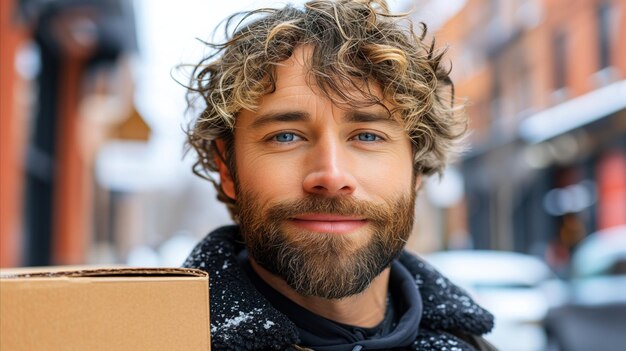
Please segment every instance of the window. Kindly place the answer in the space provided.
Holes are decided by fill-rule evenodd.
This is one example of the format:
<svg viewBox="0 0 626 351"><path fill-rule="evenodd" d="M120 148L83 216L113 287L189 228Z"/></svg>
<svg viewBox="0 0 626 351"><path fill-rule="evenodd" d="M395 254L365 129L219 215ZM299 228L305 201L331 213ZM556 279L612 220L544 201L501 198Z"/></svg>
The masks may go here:
<svg viewBox="0 0 626 351"><path fill-rule="evenodd" d="M610 34L611 26L611 18L610 7L609 3L601 3L597 8L597 23L599 51L599 68L603 69L610 66L611 42L611 32Z"/></svg>
<svg viewBox="0 0 626 351"><path fill-rule="evenodd" d="M554 35L553 42L553 58L554 90L558 90L562 89L566 87L566 73L567 63L566 59L567 55L566 51L567 47L567 38L565 32L559 31Z"/></svg>
<svg viewBox="0 0 626 351"><path fill-rule="evenodd" d="M527 62L524 50L521 47L516 50L514 58L512 59L515 69L515 78L516 83L515 90L515 112L518 118L531 109L531 79L532 72Z"/></svg>

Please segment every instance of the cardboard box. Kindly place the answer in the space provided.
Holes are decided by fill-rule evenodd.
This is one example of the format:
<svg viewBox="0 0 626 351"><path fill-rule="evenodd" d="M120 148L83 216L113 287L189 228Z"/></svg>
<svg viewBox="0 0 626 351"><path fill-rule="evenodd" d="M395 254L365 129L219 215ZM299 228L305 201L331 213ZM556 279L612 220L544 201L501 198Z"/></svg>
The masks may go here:
<svg viewBox="0 0 626 351"><path fill-rule="evenodd" d="M69 269L61 267L46 267L44 272L40 269L0 270L0 351L25 350L210 350L208 274L200 270L172 268L129 268Z"/></svg>

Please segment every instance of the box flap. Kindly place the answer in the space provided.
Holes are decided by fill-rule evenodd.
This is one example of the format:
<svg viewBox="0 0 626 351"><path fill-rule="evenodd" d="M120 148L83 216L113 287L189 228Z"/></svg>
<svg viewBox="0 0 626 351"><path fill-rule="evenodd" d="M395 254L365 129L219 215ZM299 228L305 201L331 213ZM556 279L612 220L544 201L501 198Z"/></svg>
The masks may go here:
<svg viewBox="0 0 626 351"><path fill-rule="evenodd" d="M0 279L61 277L123 277L142 276L193 277L208 277L208 274L204 271L196 269L184 268L155 268L133 267L110 267L106 268L78 267L30 267L26 268L7 269L0 270Z"/></svg>

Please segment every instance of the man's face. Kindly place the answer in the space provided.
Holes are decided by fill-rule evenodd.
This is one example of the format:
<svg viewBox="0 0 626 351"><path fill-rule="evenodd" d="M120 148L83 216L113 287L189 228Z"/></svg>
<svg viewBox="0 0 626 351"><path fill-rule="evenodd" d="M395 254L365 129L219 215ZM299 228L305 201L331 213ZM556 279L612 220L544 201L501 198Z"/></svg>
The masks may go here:
<svg viewBox="0 0 626 351"><path fill-rule="evenodd" d="M311 47L301 47L276 70L276 90L262 98L256 111L242 110L237 117L234 142L236 178L232 179L224 166L220 167L224 192L237 200L242 230L250 255L259 265L282 278L298 293L329 298L340 298L361 292L386 268L404 246L412 227L417 180L412 170L412 152L411 143L401 124L389 117L387 110L381 106L375 105L358 109L334 104L307 83L305 63L310 57ZM370 85L371 92L381 97L379 86Z"/></svg>

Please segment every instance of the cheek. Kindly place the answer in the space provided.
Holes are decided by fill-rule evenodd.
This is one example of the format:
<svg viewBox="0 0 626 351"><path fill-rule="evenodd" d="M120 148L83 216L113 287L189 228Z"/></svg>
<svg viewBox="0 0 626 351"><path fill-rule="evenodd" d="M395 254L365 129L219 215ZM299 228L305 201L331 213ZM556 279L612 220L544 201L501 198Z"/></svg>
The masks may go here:
<svg viewBox="0 0 626 351"><path fill-rule="evenodd" d="M407 189L412 189L413 179L413 159L412 152L403 147L398 149L374 156L362 157L357 163L355 174L360 183L368 193L377 193L386 196L406 193Z"/></svg>
<svg viewBox="0 0 626 351"><path fill-rule="evenodd" d="M412 167L407 167L401 164L395 166L388 163L382 164L376 167L359 166L361 170L357 178L364 191L371 194L377 194L383 197L405 194L408 189L412 189Z"/></svg>
<svg viewBox="0 0 626 351"><path fill-rule="evenodd" d="M279 157L276 155L261 155L250 152L237 159L237 164L239 172L238 177L240 187L245 190L250 191L257 195L260 200L266 201L283 196L297 194L301 186L301 172L302 168L297 161L291 158Z"/></svg>

